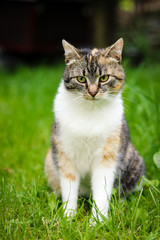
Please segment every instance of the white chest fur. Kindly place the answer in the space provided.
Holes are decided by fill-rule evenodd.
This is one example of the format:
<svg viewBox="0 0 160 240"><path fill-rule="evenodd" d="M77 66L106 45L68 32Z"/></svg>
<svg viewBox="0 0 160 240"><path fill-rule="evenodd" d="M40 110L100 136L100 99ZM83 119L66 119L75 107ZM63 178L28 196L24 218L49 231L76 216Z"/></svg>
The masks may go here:
<svg viewBox="0 0 160 240"><path fill-rule="evenodd" d="M67 91L64 86L63 81L59 88L58 93L55 99L54 108L55 116L60 128L60 133L59 135L63 150L72 161L76 168L79 173L83 175L91 169L96 162L100 160L103 148L106 141L111 132L115 129L120 125L122 119L123 113L123 107L122 102L120 94L111 100L113 101L99 100L86 100L81 97Z"/></svg>

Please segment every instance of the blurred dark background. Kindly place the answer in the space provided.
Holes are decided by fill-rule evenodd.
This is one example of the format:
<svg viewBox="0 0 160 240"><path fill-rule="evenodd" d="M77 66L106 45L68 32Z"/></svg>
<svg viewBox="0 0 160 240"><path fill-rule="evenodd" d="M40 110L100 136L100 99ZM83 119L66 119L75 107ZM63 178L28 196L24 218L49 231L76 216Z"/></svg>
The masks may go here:
<svg viewBox="0 0 160 240"><path fill-rule="evenodd" d="M106 1L100 0L65 0L39 1L5 1L0 3L0 66L15 66L23 63L34 64L43 61L52 62L63 57L63 51L61 43L62 39L66 40L77 47L105 47L115 42L118 38L123 37L125 42L124 55L129 58L132 64L137 65L145 59L151 59L154 61L159 61L160 51L160 0L110 0Z"/></svg>

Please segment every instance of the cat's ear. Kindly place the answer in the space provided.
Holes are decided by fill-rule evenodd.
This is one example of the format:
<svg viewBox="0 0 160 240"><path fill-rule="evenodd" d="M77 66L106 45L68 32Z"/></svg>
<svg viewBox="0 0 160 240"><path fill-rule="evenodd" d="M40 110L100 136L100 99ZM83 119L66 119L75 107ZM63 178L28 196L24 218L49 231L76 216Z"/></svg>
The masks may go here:
<svg viewBox="0 0 160 240"><path fill-rule="evenodd" d="M66 41L64 40L62 40L62 44L65 52L65 60L67 65L69 65L76 61L77 59L78 61L81 57L79 53L79 50L77 49Z"/></svg>
<svg viewBox="0 0 160 240"><path fill-rule="evenodd" d="M112 57L114 58L120 63L122 59L123 42L123 40L121 37L119 40L115 42L115 43L105 50L105 57Z"/></svg>

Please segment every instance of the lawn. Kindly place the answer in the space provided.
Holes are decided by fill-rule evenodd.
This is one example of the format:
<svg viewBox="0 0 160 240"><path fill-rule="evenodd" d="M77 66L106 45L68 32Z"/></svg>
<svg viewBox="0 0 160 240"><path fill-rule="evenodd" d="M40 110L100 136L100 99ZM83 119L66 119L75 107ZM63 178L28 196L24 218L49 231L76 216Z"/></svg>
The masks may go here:
<svg viewBox="0 0 160 240"><path fill-rule="evenodd" d="M93 227L89 227L90 205L91 200L83 199L79 199L78 212L77 216L72 220L64 217L60 199L56 199L48 185L44 173L44 162L45 156L50 145L50 135L53 118L52 107L52 103L63 72L63 64L59 64L51 66L39 65L41 66L31 68L26 66L20 67L17 70L10 72L4 69L0 70L0 239L67 239L124 239L160 239L160 170L154 162L153 157L155 153L159 151L160 145L160 78L160 64L148 64L143 63L139 67L134 68L125 63L126 81L126 85L123 92L123 96L126 116L129 124L132 141L141 155L144 157L146 165L146 177L144 180L144 185L140 192L131 193L126 201L121 201L116 191L113 191L112 200L110 205L109 218L102 223L98 223ZM160 155L156 154L156 162L160 161Z"/></svg>

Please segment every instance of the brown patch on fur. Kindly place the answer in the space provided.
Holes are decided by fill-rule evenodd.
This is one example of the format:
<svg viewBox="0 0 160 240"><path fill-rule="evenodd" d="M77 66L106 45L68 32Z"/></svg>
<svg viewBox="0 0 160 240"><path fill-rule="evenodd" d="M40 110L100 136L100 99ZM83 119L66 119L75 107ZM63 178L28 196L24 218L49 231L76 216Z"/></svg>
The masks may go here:
<svg viewBox="0 0 160 240"><path fill-rule="evenodd" d="M93 56L92 57L92 53L89 57L89 64L91 64Z"/></svg>
<svg viewBox="0 0 160 240"><path fill-rule="evenodd" d="M118 127L117 130L113 131L110 136L107 140L106 144L103 151L103 158L101 163L105 166L108 167L110 167L114 165L116 161L117 156L120 146L121 139L120 135L121 131L121 127Z"/></svg>
<svg viewBox="0 0 160 240"><path fill-rule="evenodd" d="M69 173L65 175L66 178L72 181L75 181L76 179L74 175L70 173Z"/></svg>
<svg viewBox="0 0 160 240"><path fill-rule="evenodd" d="M73 165L69 158L66 155L63 151L59 151L58 156L58 163L60 172L62 173L64 177L67 177L65 178L72 180L70 181L75 181L76 178L75 177Z"/></svg>
<svg viewBox="0 0 160 240"><path fill-rule="evenodd" d="M123 86L123 83L121 82L117 82L115 86L114 85L114 90L115 88L118 92Z"/></svg>
<svg viewBox="0 0 160 240"><path fill-rule="evenodd" d="M72 163L68 157L66 155L61 149L61 144L59 140L58 139L58 138L55 133L55 128L53 128L52 131L52 139L53 143L56 147L58 150L58 154L57 158L58 162L58 166L60 171L63 175L65 177L68 179L72 180L70 181L75 181L75 179L73 167Z"/></svg>

